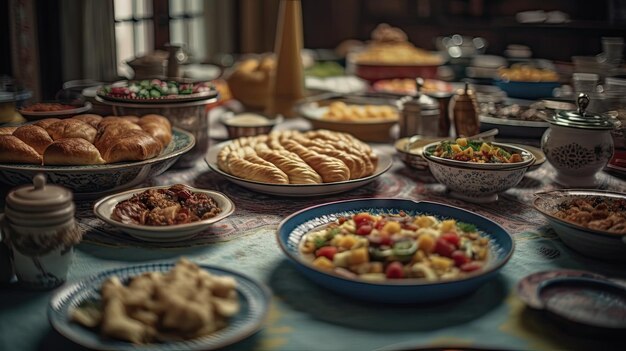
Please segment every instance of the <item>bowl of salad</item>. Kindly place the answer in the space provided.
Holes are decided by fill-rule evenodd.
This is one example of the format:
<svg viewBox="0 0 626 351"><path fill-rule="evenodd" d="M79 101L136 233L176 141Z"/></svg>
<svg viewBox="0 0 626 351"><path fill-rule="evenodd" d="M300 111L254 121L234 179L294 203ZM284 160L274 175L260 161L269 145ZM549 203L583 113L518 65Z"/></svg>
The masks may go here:
<svg viewBox="0 0 626 351"><path fill-rule="evenodd" d="M509 233L491 220L463 209L432 202L403 199L372 198L334 202L311 207L295 213L283 220L277 231L277 239L280 247L287 257L304 276L316 283L337 293L357 299L385 303L422 303L450 299L471 293L496 276L513 254L514 243Z"/></svg>
<svg viewBox="0 0 626 351"><path fill-rule="evenodd" d="M446 186L452 196L469 202L480 203L494 202L498 200L498 194L512 188L518 184L535 161L535 155L524 149L513 145L468 140L464 138L460 138L453 141L443 141L425 145L423 155L428 163L429 168L435 179Z"/></svg>

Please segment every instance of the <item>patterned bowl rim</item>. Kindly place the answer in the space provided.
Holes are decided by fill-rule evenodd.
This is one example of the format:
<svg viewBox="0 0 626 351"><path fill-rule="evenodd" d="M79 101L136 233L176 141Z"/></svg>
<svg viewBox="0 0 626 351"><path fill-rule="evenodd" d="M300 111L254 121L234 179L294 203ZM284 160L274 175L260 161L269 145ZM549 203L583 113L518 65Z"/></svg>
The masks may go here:
<svg viewBox="0 0 626 351"><path fill-rule="evenodd" d="M216 216L208 219L184 224L161 226L153 226L118 222L108 217L102 213L102 207L106 202L117 199L118 204L123 196L132 195L151 189L166 189L172 186L170 185L147 187L129 190L109 195L98 200L93 207L93 212L96 217L113 226L120 227L133 230L149 232L175 232L186 229L190 229L202 227L207 227L211 224L215 223L231 215L235 210L235 203L223 193L215 191L196 188L190 186L186 186L190 191L204 194L218 198L227 205L225 209L221 208L222 211Z"/></svg>
<svg viewBox="0 0 626 351"><path fill-rule="evenodd" d="M505 163L476 163L454 160L450 160L432 155L430 149L435 147L442 142L434 142L424 146L422 156L429 160L441 164L449 165L458 168L462 168L480 170L511 170L521 168L526 168L532 166L536 160L534 154L524 148L505 143L491 142L492 145L497 146L509 151L514 151L521 154L524 159L522 162L509 164Z"/></svg>
<svg viewBox="0 0 626 351"><path fill-rule="evenodd" d="M626 200L626 195L623 193L601 190L571 189L559 189L561 190L556 190L534 193L533 207L550 221L553 221L567 227L587 234L616 239L621 241L620 238L626 238L626 235L614 234L604 231L588 228L565 220L557 217L554 214L550 213L544 203L549 198L555 198L560 195L564 198L559 203L567 199L571 199L577 196L596 196L600 197Z"/></svg>
<svg viewBox="0 0 626 351"><path fill-rule="evenodd" d="M330 202L309 207L296 212L290 215L280 222L276 231L276 239L280 248L287 257L292 261L316 272L332 278L356 284L361 284L365 286L396 287L434 286L452 284L468 281L497 272L509 261L515 250L515 241L509 232L497 223L486 217L462 208L432 201L418 201L410 199L386 198L358 198L360 199L343 200ZM480 218L499 228L501 231L511 243L511 248L503 258L498 259L498 262L487 269L477 271L469 274L462 278L458 279L442 280L431 282L419 278L396 280L386 280L383 282L369 281L361 279L352 279L333 272L325 271L317 268L310 262L305 261L297 255L292 253L286 246L286 244L281 238L280 232L282 227L293 218L305 212L311 211L328 206L357 202L368 202L373 200L394 202L401 201L410 201L416 204L423 203L440 205L455 210L461 211ZM389 210L393 207L387 207Z"/></svg>
<svg viewBox="0 0 626 351"><path fill-rule="evenodd" d="M231 269L208 264L196 263L201 268L216 274L231 276L239 281L243 281L250 291L242 295L253 298L258 310L252 313L254 318L245 328L238 331L222 340L211 343L203 339L211 337L212 333L200 338L181 341L176 341L165 343L154 343L142 345L136 345L119 340L111 340L121 344L123 350L171 350L176 349L199 350L218 349L239 342L252 335L261 329L267 318L271 302L272 292L268 286L258 280L247 275ZM67 328L67 316L61 314L66 309L59 305L62 298L71 298L77 293L86 289L95 289L94 284L112 275L121 274L137 271L137 275L143 272L169 270L174 266L174 262L156 262L139 265L131 265L98 272L76 282L64 285L54 291L49 301L47 313L50 324L63 336L83 346L96 349L105 350L107 346L100 343L94 344L82 338L81 334ZM216 332L226 331L228 327ZM240 286L236 289L241 293Z"/></svg>
<svg viewBox="0 0 626 351"><path fill-rule="evenodd" d="M28 164L0 164L0 171L6 170L19 171L42 172L61 173L65 174L74 173L96 173L104 171L127 169L145 166L170 159L181 155L189 151L194 147L196 142L194 137L191 133L176 127L172 127L172 140L170 144L179 139L188 141L181 148L174 149L150 159L136 162L127 162L107 164L97 165L82 165L60 166L47 166Z"/></svg>
<svg viewBox="0 0 626 351"><path fill-rule="evenodd" d="M424 157L428 162L430 167L430 163L445 167L456 169L461 169L469 171L484 172L505 172L516 171L522 169L526 169L530 168L533 164L522 165L517 167L505 168L492 168L494 169L481 168L463 167L461 166L453 165L433 159L428 157Z"/></svg>

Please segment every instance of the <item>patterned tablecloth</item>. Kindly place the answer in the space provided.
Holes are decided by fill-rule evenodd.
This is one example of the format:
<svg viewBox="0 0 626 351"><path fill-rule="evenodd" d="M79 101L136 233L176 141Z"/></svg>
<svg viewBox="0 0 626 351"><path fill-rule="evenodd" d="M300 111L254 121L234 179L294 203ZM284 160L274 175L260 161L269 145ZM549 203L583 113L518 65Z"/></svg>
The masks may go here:
<svg viewBox="0 0 626 351"><path fill-rule="evenodd" d="M174 260L183 255L199 262L226 266L246 273L268 284L274 293L271 311L263 331L232 348L238 350L369 350L393 344L418 345L448 344L477 345L514 349L596 349L618 342L563 330L539 313L527 310L516 296L513 288L518 280L531 272L561 268L584 269L619 278L626 278L625 266L589 259L565 247L531 204L534 192L558 188L553 182L554 170L548 163L527 174L518 186L500 195L499 201L488 204L472 204L448 197L445 187L435 182L428 172L421 172L408 168L396 158L391 169L370 184L349 192L330 196L307 198L286 198L259 194L233 184L211 171L202 160L192 169L173 169L150 181L150 185L184 183L196 187L221 191L235 201L237 209L233 215L188 241L174 244L157 244L138 241L96 219L91 213L93 201L78 203L78 220L86 230L84 241L78 248L68 281L75 281L105 269L146 262ZM505 227L515 237L516 249L514 256L496 278L471 295L457 300L430 305L412 306L391 306L367 304L336 295L306 280L286 261L276 244L275 227L287 214L310 206L335 200L365 197L381 197L436 201L464 208L488 217ZM45 316L50 293L25 291L0 288L0 350L31 350L36 349L65 350L79 348L52 330ZM601 189L626 192L626 182L602 172L599 176ZM393 147L387 145L379 148L380 152L394 153Z"/></svg>

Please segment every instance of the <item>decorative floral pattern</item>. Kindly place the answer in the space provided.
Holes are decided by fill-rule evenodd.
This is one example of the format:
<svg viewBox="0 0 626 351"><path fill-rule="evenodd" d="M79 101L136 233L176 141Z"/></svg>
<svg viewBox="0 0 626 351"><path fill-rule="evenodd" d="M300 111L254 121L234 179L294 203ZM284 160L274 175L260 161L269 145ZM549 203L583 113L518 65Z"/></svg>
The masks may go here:
<svg viewBox="0 0 626 351"><path fill-rule="evenodd" d="M457 168L444 165L434 162L430 162L430 169L434 177L441 183L446 185L449 189L465 195L477 197L483 197L500 192L504 191L518 184L526 172L526 168L522 168L511 170L506 170L492 171L463 168Z"/></svg>

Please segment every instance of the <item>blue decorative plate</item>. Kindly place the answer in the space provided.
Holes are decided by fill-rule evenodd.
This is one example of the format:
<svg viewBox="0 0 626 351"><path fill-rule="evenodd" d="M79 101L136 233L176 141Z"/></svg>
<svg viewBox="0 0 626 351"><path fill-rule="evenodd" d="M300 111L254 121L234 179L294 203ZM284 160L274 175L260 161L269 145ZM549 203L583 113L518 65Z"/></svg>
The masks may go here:
<svg viewBox="0 0 626 351"><path fill-rule="evenodd" d="M131 343L103 337L96 332L70 321L69 312L85 301L99 299L100 295L99 290L103 281L112 276L117 276L123 281L140 274L153 271L167 272L173 267L175 263L157 263L151 264L121 268L100 273L76 283L65 285L55 292L50 301L48 312L49 321L58 332L74 342L91 349L106 350L205 350L220 348L240 341L253 334L259 330L268 312L272 292L265 285L237 272L213 266L199 264L200 267L215 275L228 275L236 279L240 306L240 312L229 320L229 325L223 329L203 337L183 341L137 345Z"/></svg>
<svg viewBox="0 0 626 351"><path fill-rule="evenodd" d="M283 220L276 231L279 245L288 258L305 276L318 284L336 292L358 299L387 303L421 303L449 299L467 294L477 289L495 276L508 261L514 252L514 241L508 232L500 226L487 218L459 208L432 202L421 202L405 199L371 198L336 202L311 207L295 213ZM491 257L484 269L459 279L430 282L424 279L412 279L390 280L383 282L374 282L358 279L353 279L331 272L317 269L312 264L300 257L299 244L303 236L315 228L330 223L343 216L347 216L364 211L376 213L397 213L401 210L410 215L427 214L442 218L452 218L467 223L474 224L482 234L490 239L491 249Z"/></svg>

